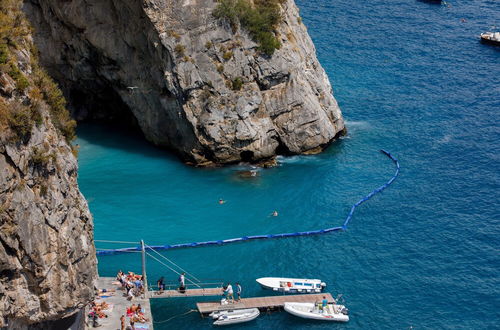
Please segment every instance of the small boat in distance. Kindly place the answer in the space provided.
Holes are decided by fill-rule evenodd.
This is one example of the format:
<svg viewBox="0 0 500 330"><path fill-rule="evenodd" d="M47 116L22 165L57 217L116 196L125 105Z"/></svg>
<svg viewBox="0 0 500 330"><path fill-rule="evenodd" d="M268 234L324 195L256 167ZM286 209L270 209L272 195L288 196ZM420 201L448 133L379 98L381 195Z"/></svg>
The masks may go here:
<svg viewBox="0 0 500 330"><path fill-rule="evenodd" d="M285 311L295 316L303 318L310 319L326 321L347 322L349 321L348 310L344 305L338 305L334 303L329 303L324 307L322 307L321 303L307 303L289 302L285 302L284 307Z"/></svg>
<svg viewBox="0 0 500 330"><path fill-rule="evenodd" d="M289 278L267 277L255 279L261 285L263 289L266 289L280 292L301 293L319 293L326 287L326 283L325 283L318 279L305 279Z"/></svg>
<svg viewBox="0 0 500 330"><path fill-rule="evenodd" d="M490 44L495 45L500 45L500 32L485 32L480 35L481 39L481 42Z"/></svg>
<svg viewBox="0 0 500 330"><path fill-rule="evenodd" d="M211 313L210 316L215 320L213 324L216 325L228 325L242 323L251 321L258 317L261 314L257 308L252 308L250 309L227 310L221 311L216 311Z"/></svg>

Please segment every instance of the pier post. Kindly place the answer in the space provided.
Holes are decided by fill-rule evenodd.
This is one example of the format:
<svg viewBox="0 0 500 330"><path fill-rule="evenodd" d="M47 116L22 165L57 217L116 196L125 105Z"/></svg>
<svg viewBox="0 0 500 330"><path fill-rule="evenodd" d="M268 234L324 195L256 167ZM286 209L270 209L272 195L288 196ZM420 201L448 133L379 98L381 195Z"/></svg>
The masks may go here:
<svg viewBox="0 0 500 330"><path fill-rule="evenodd" d="M142 264L143 286L144 284L144 294L145 298L149 298L148 293L148 285L146 271L146 258L145 245L143 240L140 241L141 245L142 263Z"/></svg>

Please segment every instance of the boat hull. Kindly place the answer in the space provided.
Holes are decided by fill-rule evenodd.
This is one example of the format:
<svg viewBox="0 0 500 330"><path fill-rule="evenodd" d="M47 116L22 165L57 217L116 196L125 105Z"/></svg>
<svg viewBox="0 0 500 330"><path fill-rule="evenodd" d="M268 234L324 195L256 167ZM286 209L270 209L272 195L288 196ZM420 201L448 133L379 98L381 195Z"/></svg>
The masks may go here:
<svg viewBox="0 0 500 330"><path fill-rule="evenodd" d="M481 41L483 43L498 46L500 45L500 32L485 32L480 35Z"/></svg>
<svg viewBox="0 0 500 330"><path fill-rule="evenodd" d="M500 46L500 41L493 40L486 38L481 37L481 41L482 43L491 45Z"/></svg>
<svg viewBox="0 0 500 330"><path fill-rule="evenodd" d="M292 303L286 302L284 306L285 311L293 315L301 318L321 321L338 322L349 322L349 316L340 312L340 311L345 308L343 305L335 305L331 307L330 312L323 313L318 311L315 312L315 307L313 303ZM339 311L339 312L332 312L332 309Z"/></svg>

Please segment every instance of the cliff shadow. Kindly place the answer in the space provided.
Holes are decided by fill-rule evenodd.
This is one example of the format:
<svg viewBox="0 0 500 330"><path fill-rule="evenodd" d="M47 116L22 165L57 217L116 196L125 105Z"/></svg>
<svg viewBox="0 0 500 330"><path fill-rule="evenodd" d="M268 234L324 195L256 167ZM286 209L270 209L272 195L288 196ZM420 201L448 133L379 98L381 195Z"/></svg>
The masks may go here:
<svg viewBox="0 0 500 330"><path fill-rule="evenodd" d="M112 125L108 123L98 122L79 122L77 128L77 139L73 145L78 145L81 143L87 143L101 146L105 148L125 150L127 152L139 154L152 158L163 158L178 162L182 162L175 154L167 149L158 147L147 141L141 131L137 128L124 125Z"/></svg>

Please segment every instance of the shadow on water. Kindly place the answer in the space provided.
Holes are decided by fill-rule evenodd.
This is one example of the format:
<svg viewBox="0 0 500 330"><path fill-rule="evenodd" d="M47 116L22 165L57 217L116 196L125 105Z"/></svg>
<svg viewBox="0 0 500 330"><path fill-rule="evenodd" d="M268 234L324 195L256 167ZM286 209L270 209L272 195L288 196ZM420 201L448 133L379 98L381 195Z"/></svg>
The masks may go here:
<svg viewBox="0 0 500 330"><path fill-rule="evenodd" d="M111 125L100 123L93 123L83 122L78 124L77 129L77 134L78 138L75 144L82 146L84 142L105 148L121 150L129 153L133 153L151 158L160 158L178 163L183 164L182 160L174 151L156 146L146 140L144 136L140 130L132 128L116 125ZM343 136L339 136L319 154L310 156L306 155L287 155L289 156L278 155L282 160L291 160L295 157L299 157L303 160L310 160L319 156L321 158L334 156L343 152L344 148L343 139L349 139L349 133ZM255 164L242 162L243 163L229 164L221 168L231 169L235 171L234 178L238 181L258 181L261 173L254 174L254 170L258 168ZM200 170L210 171L220 169L220 167L201 167Z"/></svg>
<svg viewBox="0 0 500 330"><path fill-rule="evenodd" d="M173 161L182 162L172 151L158 147L147 141L140 130L127 128L120 126L116 126L97 123L79 123L77 129L78 140L81 140L94 145L98 145L104 148L117 149L124 150L131 153L140 154L152 158L165 158Z"/></svg>
<svg viewBox="0 0 500 330"><path fill-rule="evenodd" d="M417 0L418 2L427 3L433 5L441 5L443 3L442 0Z"/></svg>

